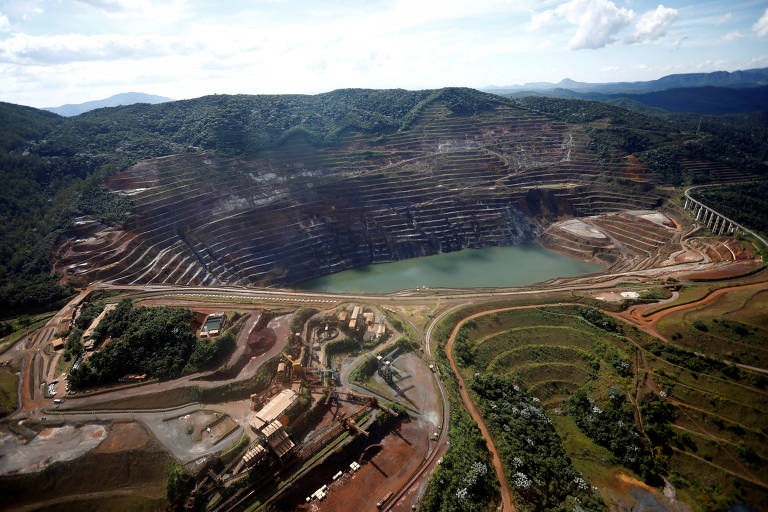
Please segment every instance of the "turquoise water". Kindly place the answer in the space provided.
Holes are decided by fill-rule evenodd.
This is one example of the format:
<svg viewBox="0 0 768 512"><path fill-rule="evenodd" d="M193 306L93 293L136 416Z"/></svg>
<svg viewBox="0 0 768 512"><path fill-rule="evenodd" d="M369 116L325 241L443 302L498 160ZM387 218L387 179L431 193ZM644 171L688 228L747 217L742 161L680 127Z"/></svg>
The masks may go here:
<svg viewBox="0 0 768 512"><path fill-rule="evenodd" d="M332 274L297 284L299 289L339 293L344 292L365 292L369 293L388 292L423 286L429 287L462 288L519 286L559 277L567 277L587 274L602 270L599 265L580 261L543 248L533 243L514 246L471 249L388 263L376 264Z"/></svg>

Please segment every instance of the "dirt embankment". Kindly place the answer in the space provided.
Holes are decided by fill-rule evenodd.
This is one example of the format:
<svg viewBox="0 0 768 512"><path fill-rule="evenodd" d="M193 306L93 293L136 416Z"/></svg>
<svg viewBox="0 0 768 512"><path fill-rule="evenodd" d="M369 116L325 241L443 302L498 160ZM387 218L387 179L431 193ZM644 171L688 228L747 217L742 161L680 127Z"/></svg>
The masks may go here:
<svg viewBox="0 0 768 512"><path fill-rule="evenodd" d="M147 509L146 505L162 508L165 504L164 489L166 467L171 460L167 454L149 435L143 427L135 423L113 424L108 436L97 448L74 460L54 463L43 471L25 474L3 476L0 480L0 493L2 497L2 509L11 511L36 510L46 507L51 510L70 510L78 508L68 505L99 499L98 507L91 508L105 510L121 510L120 504L130 503L131 509Z"/></svg>
<svg viewBox="0 0 768 512"><path fill-rule="evenodd" d="M238 376L241 371L248 363L252 358L264 354L272 348L277 340L275 332L266 326L274 316L268 313L260 313L252 326L249 321L243 326L243 330L238 337L239 345L244 345L242 348L238 345L238 351L241 351L240 355L232 354L236 359L233 364L217 371L212 374L203 376L195 380L210 381L217 381L233 379Z"/></svg>

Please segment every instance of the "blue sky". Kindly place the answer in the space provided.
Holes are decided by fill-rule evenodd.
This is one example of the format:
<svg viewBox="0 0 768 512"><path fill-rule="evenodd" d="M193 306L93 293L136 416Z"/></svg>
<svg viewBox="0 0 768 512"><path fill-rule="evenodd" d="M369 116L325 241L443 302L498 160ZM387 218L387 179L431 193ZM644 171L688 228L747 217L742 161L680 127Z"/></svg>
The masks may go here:
<svg viewBox="0 0 768 512"><path fill-rule="evenodd" d="M333 2L279 0L224 1L163 0L0 0L0 100L40 107L98 99L120 92L139 91L181 99L216 93L316 93L344 87L401 88L415 89L454 86L479 87L564 79L595 82L647 80L674 73L745 69L768 66L768 1L684 1L598 0L484 0L337 1Z"/></svg>

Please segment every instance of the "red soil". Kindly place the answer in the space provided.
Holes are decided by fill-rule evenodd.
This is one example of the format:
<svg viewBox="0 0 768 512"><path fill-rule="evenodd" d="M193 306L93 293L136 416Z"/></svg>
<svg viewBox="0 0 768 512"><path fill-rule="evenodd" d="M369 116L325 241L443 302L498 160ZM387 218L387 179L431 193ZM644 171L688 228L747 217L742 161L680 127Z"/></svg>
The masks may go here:
<svg viewBox="0 0 768 512"><path fill-rule="evenodd" d="M128 423L114 423L110 428L107 438L94 449L91 453L114 453L122 451L134 450L140 448L151 438L143 426L135 422Z"/></svg>
<svg viewBox="0 0 768 512"><path fill-rule="evenodd" d="M402 487L427 454L429 447L428 435L419 421L403 422L399 430L384 437L381 442L381 448L368 450L368 455L372 455L370 459L361 461L362 468L356 473L348 472L349 467L339 469L347 470L345 476L330 485L328 496L323 502L315 503L311 510L324 511L357 510L374 510L375 503L382 498L390 491L396 491ZM402 503L402 510L410 509L409 503Z"/></svg>
<svg viewBox="0 0 768 512"><path fill-rule="evenodd" d="M742 275L759 267L759 263L753 262L741 262L724 268L691 273L679 276L684 279L725 279Z"/></svg>

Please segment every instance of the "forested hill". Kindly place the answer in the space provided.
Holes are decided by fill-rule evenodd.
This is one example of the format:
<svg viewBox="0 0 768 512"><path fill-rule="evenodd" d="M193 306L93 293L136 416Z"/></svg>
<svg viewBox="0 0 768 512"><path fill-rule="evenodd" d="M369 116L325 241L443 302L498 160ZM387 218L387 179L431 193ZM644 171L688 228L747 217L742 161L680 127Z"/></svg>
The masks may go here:
<svg viewBox="0 0 768 512"><path fill-rule="evenodd" d="M695 138L690 132L696 129L687 124L673 125L644 115L590 101L553 100L542 98L520 102L470 89L452 88L426 91L346 89L315 95L214 95L196 99L151 105L143 104L97 109L69 119L29 107L0 103L0 177L4 185L0 191L0 308L9 315L16 311L53 306L71 293L50 274L52 249L59 234L79 215L91 215L108 222L122 222L130 212L129 199L103 192L99 185L111 174L142 159L191 151L206 150L248 159L266 148L275 148L296 135L318 146L333 146L345 131L362 132L371 140L385 134L409 129L423 109L438 101L457 117L470 116L504 105L533 110L548 117L584 126L604 158L617 158L629 153L654 151L659 147L674 147L692 139L706 145L707 158L727 158L751 168L759 168L765 145L765 127L758 123L744 130L731 122L727 125L713 121ZM673 183L692 181L673 161L679 155L668 149L661 157L648 159L661 180ZM602 129L590 125L598 119Z"/></svg>

